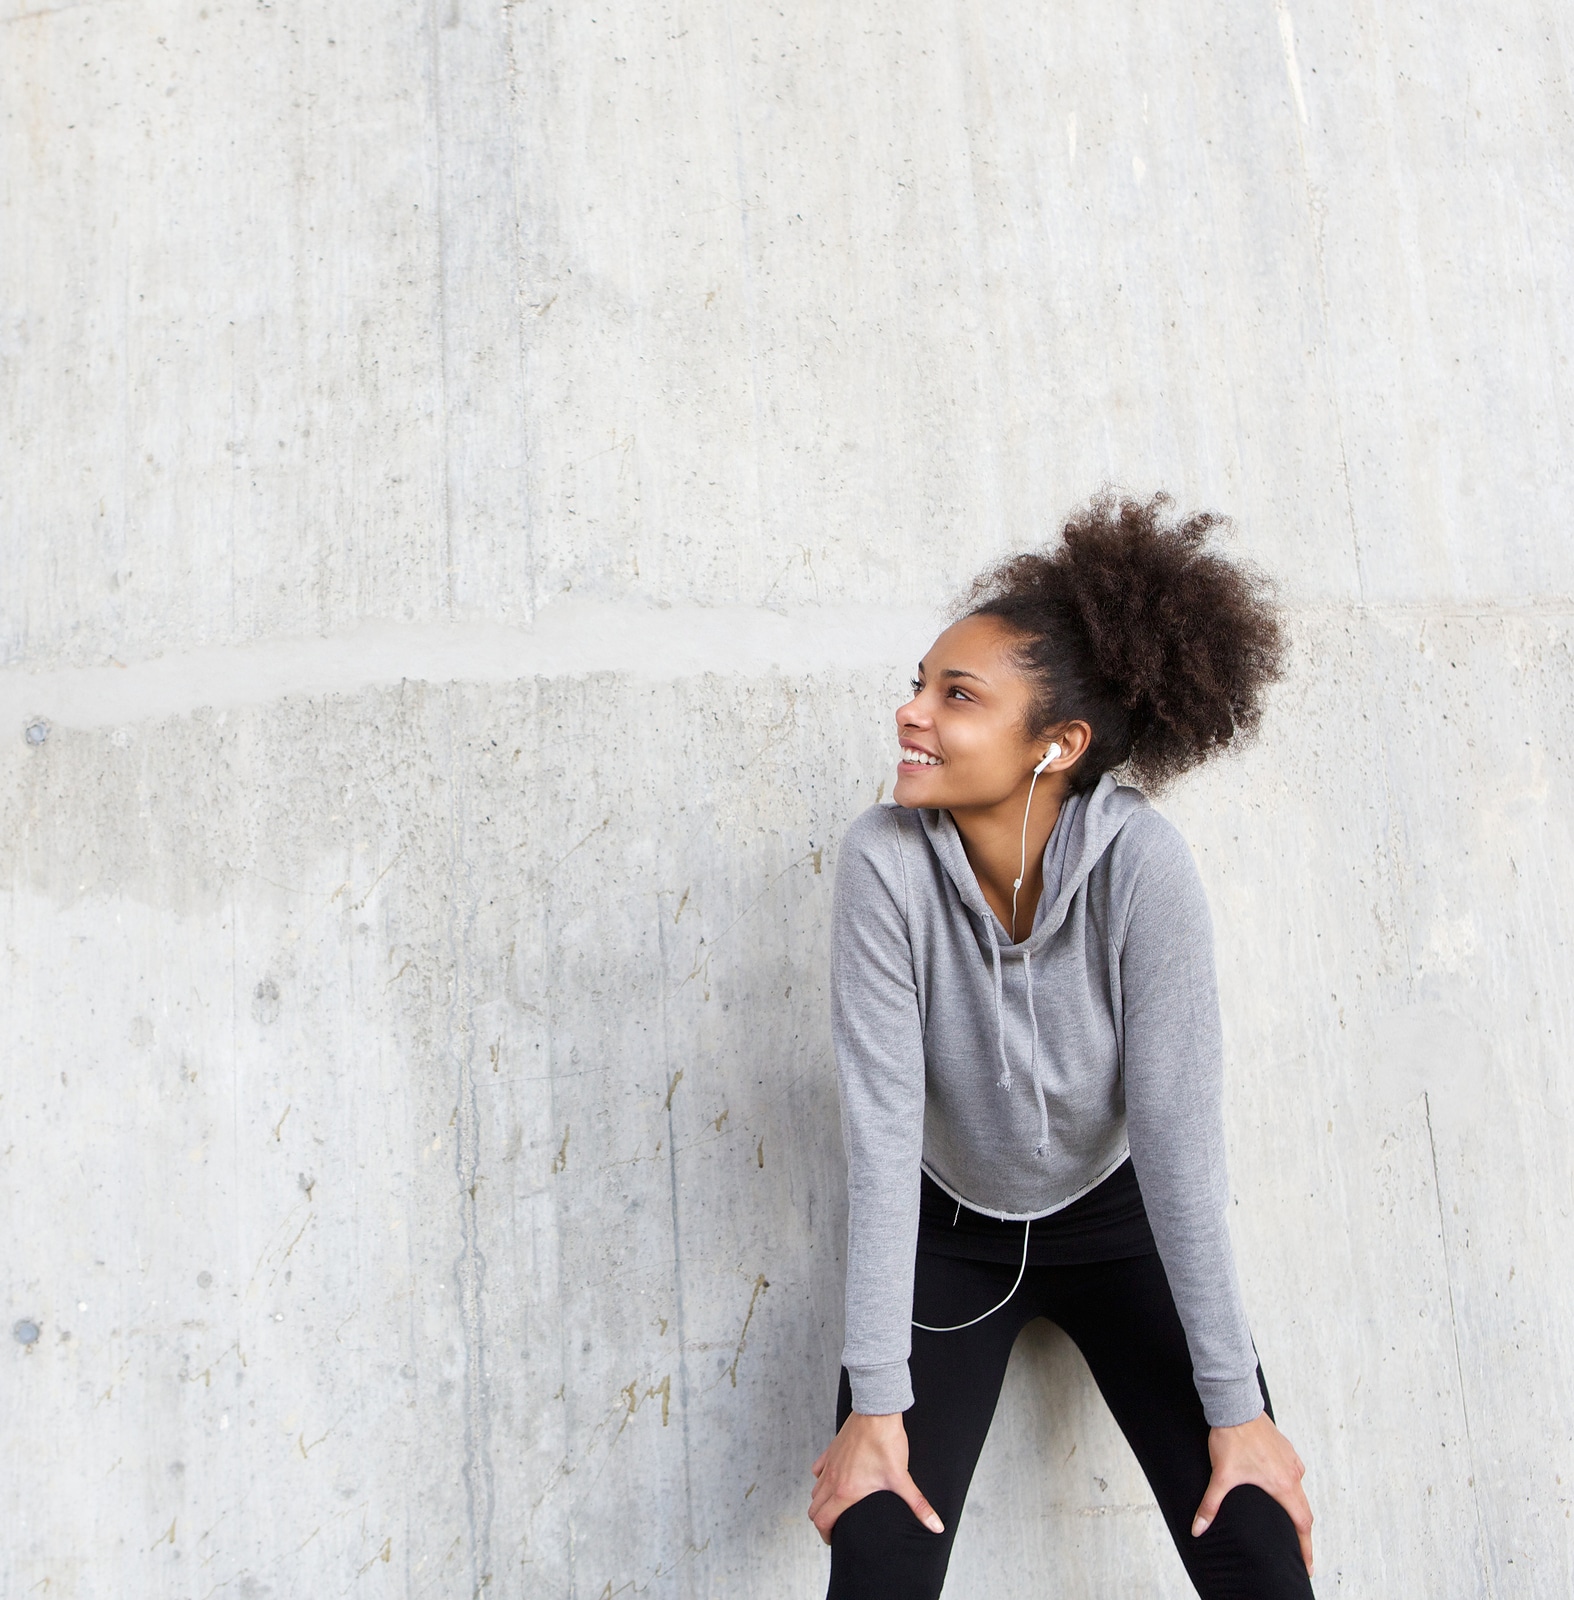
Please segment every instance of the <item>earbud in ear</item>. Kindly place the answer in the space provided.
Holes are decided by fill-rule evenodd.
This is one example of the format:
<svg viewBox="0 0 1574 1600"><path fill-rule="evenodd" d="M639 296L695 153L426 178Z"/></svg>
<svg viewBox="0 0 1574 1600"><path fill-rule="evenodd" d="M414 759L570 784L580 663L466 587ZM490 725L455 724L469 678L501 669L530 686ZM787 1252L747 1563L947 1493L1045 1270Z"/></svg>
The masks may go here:
<svg viewBox="0 0 1574 1600"><path fill-rule="evenodd" d="M1056 759L1062 754L1061 747L1058 742L1052 742L1043 759L1034 769L1034 774L1039 776Z"/></svg>

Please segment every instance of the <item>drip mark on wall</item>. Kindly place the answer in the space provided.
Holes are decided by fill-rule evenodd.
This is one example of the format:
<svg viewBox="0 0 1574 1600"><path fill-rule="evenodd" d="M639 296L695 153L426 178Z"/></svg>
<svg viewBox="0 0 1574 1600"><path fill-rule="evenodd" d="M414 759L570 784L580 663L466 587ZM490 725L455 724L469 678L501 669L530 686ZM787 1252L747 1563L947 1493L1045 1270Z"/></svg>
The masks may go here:
<svg viewBox="0 0 1574 1600"><path fill-rule="evenodd" d="M732 1363L728 1370L728 1374L732 1387L736 1388L738 1366L745 1348L748 1330L760 1295L769 1288L769 1283L763 1274L758 1274L755 1281L748 1308L738 1340Z"/></svg>
<svg viewBox="0 0 1574 1600"><path fill-rule="evenodd" d="M661 1398L661 1421L663 1428L668 1425L670 1409L671 1381L670 1374L664 1376L660 1383L646 1388L641 1395L638 1389L638 1380L633 1380L620 1391L627 1407L614 1441L618 1438L644 1399Z"/></svg>
<svg viewBox="0 0 1574 1600"><path fill-rule="evenodd" d="M373 1565L380 1561L386 1564L391 1561L391 1535L386 1537L377 1553L362 1566L358 1570L356 1576L364 1575Z"/></svg>

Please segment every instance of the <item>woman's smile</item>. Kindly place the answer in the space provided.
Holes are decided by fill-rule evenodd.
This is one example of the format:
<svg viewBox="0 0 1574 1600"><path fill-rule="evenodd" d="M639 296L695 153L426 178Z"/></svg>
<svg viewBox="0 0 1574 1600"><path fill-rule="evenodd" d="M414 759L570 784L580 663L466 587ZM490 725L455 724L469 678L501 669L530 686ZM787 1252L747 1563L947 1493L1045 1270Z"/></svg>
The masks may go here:
<svg viewBox="0 0 1574 1600"><path fill-rule="evenodd" d="M904 765L933 766L944 764L941 757L916 745L902 741L900 762Z"/></svg>

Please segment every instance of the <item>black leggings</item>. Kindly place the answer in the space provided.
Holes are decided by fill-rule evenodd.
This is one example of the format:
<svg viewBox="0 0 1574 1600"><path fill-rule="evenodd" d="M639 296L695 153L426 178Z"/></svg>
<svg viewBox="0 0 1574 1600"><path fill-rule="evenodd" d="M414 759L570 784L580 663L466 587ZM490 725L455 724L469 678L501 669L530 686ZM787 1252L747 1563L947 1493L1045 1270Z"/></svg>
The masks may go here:
<svg viewBox="0 0 1574 1600"><path fill-rule="evenodd" d="M916 1403L904 1414L912 1477L946 1524L943 1535L926 1530L896 1493L878 1491L844 1510L833 1529L829 1600L934 1600L941 1592L964 1500L995 1409L1012 1345L1025 1323L1041 1315L1060 1325L1082 1352L1102 1395L1138 1458L1195 1589L1208 1600L1308 1600L1312 1593L1289 1514L1263 1490L1248 1484L1232 1490L1208 1531L1194 1539L1189 1530L1210 1478L1209 1431L1195 1387L1184 1332L1158 1255L1072 1266L1029 1266L1010 1303L971 1328L945 1334L914 1329L910 1369ZM978 1315L1007 1294L1018 1267L918 1252L913 1315L921 1322L948 1327ZM846 1371L842 1372L837 1427L852 1410Z"/></svg>

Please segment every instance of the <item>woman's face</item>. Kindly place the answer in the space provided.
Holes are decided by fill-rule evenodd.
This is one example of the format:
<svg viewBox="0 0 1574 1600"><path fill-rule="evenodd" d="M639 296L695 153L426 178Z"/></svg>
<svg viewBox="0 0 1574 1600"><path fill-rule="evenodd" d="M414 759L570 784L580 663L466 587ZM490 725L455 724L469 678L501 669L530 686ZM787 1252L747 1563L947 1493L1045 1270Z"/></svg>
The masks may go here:
<svg viewBox="0 0 1574 1600"><path fill-rule="evenodd" d="M1011 798L1028 780L1047 749L1049 738L1029 739L1025 723L1033 692L1012 658L1012 631L996 617L967 616L940 635L920 664L912 699L897 710L896 719L901 752L894 798L902 807L968 809L992 806Z"/></svg>

